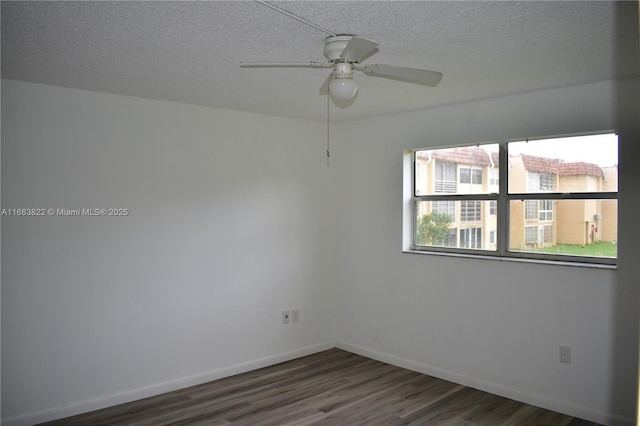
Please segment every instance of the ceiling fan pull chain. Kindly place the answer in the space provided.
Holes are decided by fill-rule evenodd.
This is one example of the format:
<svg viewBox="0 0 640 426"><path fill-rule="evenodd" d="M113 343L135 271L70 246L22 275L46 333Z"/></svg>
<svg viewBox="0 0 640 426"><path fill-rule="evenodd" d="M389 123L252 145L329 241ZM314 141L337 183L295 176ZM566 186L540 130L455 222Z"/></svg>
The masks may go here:
<svg viewBox="0 0 640 426"><path fill-rule="evenodd" d="M327 159L327 165L329 165L330 159L330 121L329 117L330 105L329 95L327 95L327 147L326 151Z"/></svg>

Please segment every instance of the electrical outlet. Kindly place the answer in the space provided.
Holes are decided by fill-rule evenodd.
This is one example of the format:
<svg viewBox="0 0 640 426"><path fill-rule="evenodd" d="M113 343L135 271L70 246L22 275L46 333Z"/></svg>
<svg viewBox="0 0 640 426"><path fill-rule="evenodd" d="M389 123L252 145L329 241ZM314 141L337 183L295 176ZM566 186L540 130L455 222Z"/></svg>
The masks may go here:
<svg viewBox="0 0 640 426"><path fill-rule="evenodd" d="M560 346L559 349L559 362L567 364L571 364L571 348L567 346Z"/></svg>
<svg viewBox="0 0 640 426"><path fill-rule="evenodd" d="M290 311L286 310L284 311L282 311L282 322L283 324L287 324L290 323L291 316Z"/></svg>
<svg viewBox="0 0 640 426"><path fill-rule="evenodd" d="M299 322L300 320L300 311L299 309L295 309L291 311L291 318L293 323Z"/></svg>

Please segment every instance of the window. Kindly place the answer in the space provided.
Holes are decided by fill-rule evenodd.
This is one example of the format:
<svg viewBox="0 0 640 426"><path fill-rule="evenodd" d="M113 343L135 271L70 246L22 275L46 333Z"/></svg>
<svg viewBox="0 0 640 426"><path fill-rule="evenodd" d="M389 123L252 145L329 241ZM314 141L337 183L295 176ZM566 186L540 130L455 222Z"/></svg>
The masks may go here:
<svg viewBox="0 0 640 426"><path fill-rule="evenodd" d="M457 247L457 230L455 229L449 229L449 231L447 235L443 241L443 246L448 247Z"/></svg>
<svg viewBox="0 0 640 426"><path fill-rule="evenodd" d="M461 221L467 222L470 221L481 221L481 201L461 201L461 211L460 215L461 217Z"/></svg>
<svg viewBox="0 0 640 426"><path fill-rule="evenodd" d="M435 180L434 191L437 193L457 193L456 163L443 162L436 160L435 171Z"/></svg>
<svg viewBox="0 0 640 426"><path fill-rule="evenodd" d="M544 192L553 191L555 186L554 184L555 178L553 174L548 173L544 173L528 172L527 189L528 192Z"/></svg>
<svg viewBox="0 0 640 426"><path fill-rule="evenodd" d="M539 214L539 220L542 221L552 221L553 219L553 200L540 200L539 205L540 203Z"/></svg>
<svg viewBox="0 0 640 426"><path fill-rule="evenodd" d="M543 227L542 234L541 242L545 244L547 244L552 243L553 239L553 225L547 225Z"/></svg>
<svg viewBox="0 0 640 426"><path fill-rule="evenodd" d="M534 220L538 218L538 201L536 200L526 200L525 203L525 219L530 220Z"/></svg>
<svg viewBox="0 0 640 426"><path fill-rule="evenodd" d="M468 168L464 167L460 169L460 183L465 184L482 184L482 169Z"/></svg>
<svg viewBox="0 0 640 426"><path fill-rule="evenodd" d="M412 213L409 233L414 235L405 246L414 250L477 254L493 256L614 264L617 257L617 154L618 140L614 133L559 138L509 142L441 149L415 151L412 158L411 175L411 199L407 199Z"/></svg>
<svg viewBox="0 0 640 426"><path fill-rule="evenodd" d="M539 174L534 172L528 172L527 175L527 191L530 192L534 192L538 191L539 187Z"/></svg>
<svg viewBox="0 0 640 426"><path fill-rule="evenodd" d="M446 214L451 218L451 222L455 222L456 218L456 214L455 213L456 209L456 205L454 201L434 201L432 205L432 211L436 213Z"/></svg>
<svg viewBox="0 0 640 426"><path fill-rule="evenodd" d="M554 175L550 174L540 174L539 177L539 187L540 191L553 191L554 189Z"/></svg>
<svg viewBox="0 0 640 426"><path fill-rule="evenodd" d="M460 247L465 248L471 248L478 249L482 248L482 228L469 228L465 229L460 229Z"/></svg>
<svg viewBox="0 0 640 426"><path fill-rule="evenodd" d="M489 174L490 178L490 182L489 182L491 186L498 186L499 184L499 172L496 170L490 170Z"/></svg>

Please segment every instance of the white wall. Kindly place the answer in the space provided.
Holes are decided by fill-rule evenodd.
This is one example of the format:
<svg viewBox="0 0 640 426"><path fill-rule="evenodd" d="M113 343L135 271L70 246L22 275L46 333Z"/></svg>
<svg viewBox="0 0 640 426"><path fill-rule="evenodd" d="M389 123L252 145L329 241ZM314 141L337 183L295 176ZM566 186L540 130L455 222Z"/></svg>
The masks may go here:
<svg viewBox="0 0 640 426"><path fill-rule="evenodd" d="M330 190L331 169L326 166L323 124L2 80L2 208L129 208L127 217L2 217L2 414L5 425L26 424L64 416L271 364L334 346L330 318L333 274ZM281 325L281 310L301 308L301 323Z"/></svg>
<svg viewBox="0 0 640 426"><path fill-rule="evenodd" d="M637 268L638 251L637 235L619 234L624 272L576 267L402 253L402 190L403 150L612 129L618 127L616 85L605 82L501 98L342 124L332 133L341 139L334 142L338 176L339 283L337 287L337 341L342 348L517 399L603 423L628 422L634 415L638 349ZM634 172L640 159L635 149L622 150L631 156L620 160L620 184L627 194L639 188ZM559 364L559 344L572 347L572 364ZM626 208L634 205L637 218L638 197L625 199ZM638 141L621 137L621 144L630 147ZM631 219L627 216L620 224L623 231Z"/></svg>

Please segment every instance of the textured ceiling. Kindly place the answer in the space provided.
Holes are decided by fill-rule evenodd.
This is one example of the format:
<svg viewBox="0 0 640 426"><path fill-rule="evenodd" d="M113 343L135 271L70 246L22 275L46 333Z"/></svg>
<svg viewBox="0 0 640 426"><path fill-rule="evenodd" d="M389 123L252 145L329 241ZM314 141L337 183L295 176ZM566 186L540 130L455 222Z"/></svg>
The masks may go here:
<svg viewBox="0 0 640 426"><path fill-rule="evenodd" d="M286 61L322 61L325 33L254 1L147 2L1 1L2 78L142 97L316 120L326 120L327 98L317 92L331 70L298 68L278 69L240 69L239 61L281 60ZM356 100L347 108L332 107L332 120L349 120L548 88L600 81L638 72L616 61L616 4L608 1L589 2L381 1L273 1L278 6L335 33L351 33L378 41L380 51L365 61L436 70L444 73L441 85L432 88L356 73L359 89Z"/></svg>

